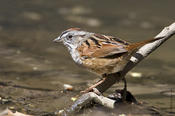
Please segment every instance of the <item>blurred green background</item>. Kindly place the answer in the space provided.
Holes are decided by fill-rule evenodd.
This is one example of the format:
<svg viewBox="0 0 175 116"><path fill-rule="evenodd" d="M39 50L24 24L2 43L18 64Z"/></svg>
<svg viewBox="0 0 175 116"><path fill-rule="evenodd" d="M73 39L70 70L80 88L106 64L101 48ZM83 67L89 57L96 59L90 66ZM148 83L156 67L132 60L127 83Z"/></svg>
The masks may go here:
<svg viewBox="0 0 175 116"><path fill-rule="evenodd" d="M8 81L25 86L32 87L53 89L57 89L61 90L64 83L74 84L76 87L78 84L91 81L97 77L97 76L79 67L74 63L66 49L62 44L56 44L51 41L58 36L63 31L72 27L78 27L91 32L95 32L119 37L130 42L136 42L151 38L157 35L164 27L169 25L175 21L175 13L174 0L63 0L0 0L0 77L0 81ZM133 70L140 73L145 76L136 79L128 75L129 85L129 90L135 94L139 100L146 101L164 110L162 111L169 111L169 97L160 93L168 91L172 88L174 89L175 79L174 77L175 73L175 54L174 49L175 37L173 37L165 43L141 63ZM58 104L54 104L51 108L64 106L62 102L62 105ZM22 93L18 95L14 94L19 98L22 94ZM150 86L153 88L150 91ZM2 92L1 87L0 90Z"/></svg>

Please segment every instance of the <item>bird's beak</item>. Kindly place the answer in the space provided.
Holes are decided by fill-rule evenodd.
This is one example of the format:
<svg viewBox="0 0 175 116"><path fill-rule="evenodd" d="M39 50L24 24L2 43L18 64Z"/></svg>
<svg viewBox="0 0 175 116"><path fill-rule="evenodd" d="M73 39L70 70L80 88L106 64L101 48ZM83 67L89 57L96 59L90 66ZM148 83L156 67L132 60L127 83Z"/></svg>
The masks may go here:
<svg viewBox="0 0 175 116"><path fill-rule="evenodd" d="M60 36L58 37L57 38L52 41L54 42L61 42L61 40Z"/></svg>

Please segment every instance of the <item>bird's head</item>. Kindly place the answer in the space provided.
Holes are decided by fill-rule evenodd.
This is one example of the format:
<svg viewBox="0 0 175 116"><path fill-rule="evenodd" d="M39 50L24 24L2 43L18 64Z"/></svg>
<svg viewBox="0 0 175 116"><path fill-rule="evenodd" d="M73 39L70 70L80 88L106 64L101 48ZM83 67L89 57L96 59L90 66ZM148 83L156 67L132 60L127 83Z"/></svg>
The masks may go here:
<svg viewBox="0 0 175 116"><path fill-rule="evenodd" d="M71 46L75 47L79 45L80 43L81 45L81 42L85 41L92 33L84 31L79 28L71 28L67 30L63 32L62 32L60 36L53 40L55 42L64 42L62 43L68 47L73 47Z"/></svg>

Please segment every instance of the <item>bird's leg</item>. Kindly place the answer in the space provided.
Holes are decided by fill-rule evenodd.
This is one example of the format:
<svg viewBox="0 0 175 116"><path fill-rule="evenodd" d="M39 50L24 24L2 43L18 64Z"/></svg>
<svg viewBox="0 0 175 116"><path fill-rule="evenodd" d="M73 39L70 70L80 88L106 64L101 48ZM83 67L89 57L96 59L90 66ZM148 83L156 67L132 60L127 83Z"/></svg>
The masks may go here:
<svg viewBox="0 0 175 116"><path fill-rule="evenodd" d="M88 92L92 91L96 93L96 91L94 91L93 89L105 81L106 77L104 77L96 83L89 87L86 90L83 91L81 91L81 93L88 93ZM101 94L99 92L97 92L97 94ZM97 91L98 91L98 90Z"/></svg>
<svg viewBox="0 0 175 116"><path fill-rule="evenodd" d="M125 101L126 101L127 91L127 82L125 76L123 79L124 84L123 95L122 100Z"/></svg>

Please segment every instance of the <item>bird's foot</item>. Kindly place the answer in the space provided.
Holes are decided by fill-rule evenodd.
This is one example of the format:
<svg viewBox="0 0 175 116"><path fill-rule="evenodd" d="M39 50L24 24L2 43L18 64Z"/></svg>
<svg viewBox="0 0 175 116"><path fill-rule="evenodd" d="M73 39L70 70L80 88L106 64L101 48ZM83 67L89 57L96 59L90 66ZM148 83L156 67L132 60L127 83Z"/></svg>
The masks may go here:
<svg viewBox="0 0 175 116"><path fill-rule="evenodd" d="M102 79L88 88L83 91L79 92L83 94L90 92L93 92L99 95L101 95L101 91L100 93L96 88L97 86L104 82L106 78L102 78Z"/></svg>

